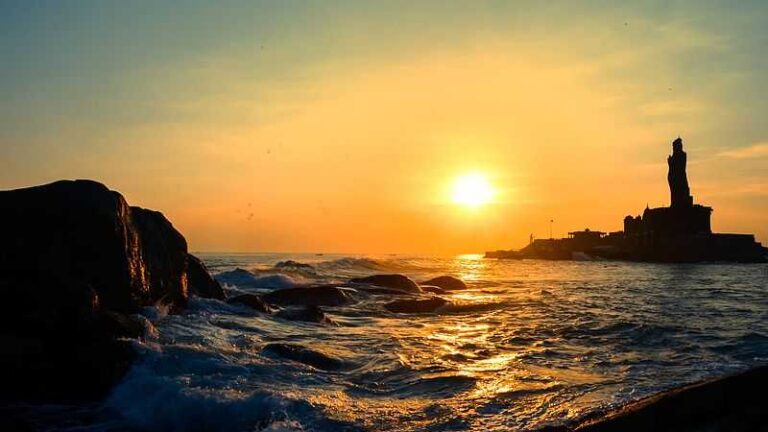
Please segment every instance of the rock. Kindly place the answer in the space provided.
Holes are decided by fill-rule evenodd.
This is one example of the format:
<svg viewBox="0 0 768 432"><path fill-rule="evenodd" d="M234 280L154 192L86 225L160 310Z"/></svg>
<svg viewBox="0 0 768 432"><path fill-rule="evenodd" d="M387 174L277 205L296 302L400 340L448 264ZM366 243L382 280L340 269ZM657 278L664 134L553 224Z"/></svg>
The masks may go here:
<svg viewBox="0 0 768 432"><path fill-rule="evenodd" d="M0 399L48 401L94 399L103 396L126 371L135 357L130 341L119 338L143 337L143 326L130 316L144 307L164 303L173 311L183 308L187 301L189 281L187 244L184 238L161 213L129 206L121 195L96 182L78 180L57 182L41 186L0 192L0 341Z"/></svg>
<svg viewBox="0 0 768 432"><path fill-rule="evenodd" d="M406 276L398 274L380 274L359 278L352 279L348 282L352 283L367 284L382 287L398 289L409 292L418 293L422 291L415 282Z"/></svg>
<svg viewBox="0 0 768 432"><path fill-rule="evenodd" d="M299 344L276 343L266 344L263 350L269 352L275 353L281 357L292 360L312 366L318 369L329 370L337 370L345 368L346 364L341 360L328 355L320 351L311 349Z"/></svg>
<svg viewBox="0 0 768 432"><path fill-rule="evenodd" d="M145 286L149 289L148 303L160 302L169 304L176 308L186 305L188 294L187 266L188 262L187 245L184 238L160 212L145 209L137 207L131 207L131 220L138 234L143 277Z"/></svg>
<svg viewBox="0 0 768 432"><path fill-rule="evenodd" d="M340 288L332 285L320 286L288 288L276 290L262 296L262 299L269 303L281 305L304 305L327 306L338 306L348 304L353 300L349 293L354 290Z"/></svg>
<svg viewBox="0 0 768 432"><path fill-rule="evenodd" d="M419 300L398 300L385 304L384 306L388 311L398 313L428 313L433 312L439 308L449 303L449 302L439 297L432 297L434 298Z"/></svg>
<svg viewBox="0 0 768 432"><path fill-rule="evenodd" d="M419 286L424 292L428 292L436 294L445 294L447 291L437 286L429 285L423 285L423 284Z"/></svg>
<svg viewBox="0 0 768 432"><path fill-rule="evenodd" d="M312 305L298 310L285 309L278 312L277 316L283 319L295 321L302 321L330 325L339 325L335 321L330 318L317 306Z"/></svg>
<svg viewBox="0 0 768 432"><path fill-rule="evenodd" d="M746 432L766 430L768 422L768 412L765 408L765 398L759 395L764 394L768 379L768 366L763 365L743 372L697 383L671 390L647 397L610 411L593 413L580 420L576 424L563 426L562 431L598 432L638 432L642 431L679 432L717 431Z"/></svg>
<svg viewBox="0 0 768 432"><path fill-rule="evenodd" d="M463 290L467 289L466 284L461 280L452 276L441 276L422 282L421 285L429 285L436 286L448 291L459 290Z"/></svg>
<svg viewBox="0 0 768 432"><path fill-rule="evenodd" d="M274 309L270 305L263 301L261 297L257 295L253 294L242 294L233 297L227 300L227 303L234 304L242 304L250 307L258 311L269 314L273 313Z"/></svg>
<svg viewBox="0 0 768 432"><path fill-rule="evenodd" d="M188 290L190 294L194 294L200 297L224 300L226 296L224 291L220 284L211 275L201 260L191 254L187 254L187 265Z"/></svg>
<svg viewBox="0 0 768 432"><path fill-rule="evenodd" d="M105 332L107 334L117 337L139 339L144 337L146 330L143 321L132 316L110 311L100 311L94 315L94 323L93 327Z"/></svg>
<svg viewBox="0 0 768 432"><path fill-rule="evenodd" d="M365 292L371 294L383 295L406 296L410 296L419 295L416 293L399 289L380 287L376 286L362 285L355 285L355 290Z"/></svg>

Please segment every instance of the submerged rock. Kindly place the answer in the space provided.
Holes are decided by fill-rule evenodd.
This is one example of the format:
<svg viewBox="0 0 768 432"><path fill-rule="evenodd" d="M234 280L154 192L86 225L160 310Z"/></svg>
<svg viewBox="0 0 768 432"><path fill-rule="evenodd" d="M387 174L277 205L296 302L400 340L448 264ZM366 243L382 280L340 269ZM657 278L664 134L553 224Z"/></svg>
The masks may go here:
<svg viewBox="0 0 768 432"><path fill-rule="evenodd" d="M263 350L267 352L272 352L284 358L306 364L314 367L318 369L329 370L337 370L345 368L346 364L341 360L319 351L311 349L302 345L297 344L277 343L272 343L265 346Z"/></svg>
<svg viewBox="0 0 768 432"><path fill-rule="evenodd" d="M381 287L392 288L414 293L418 293L422 291L415 282L406 276L399 274L380 274L359 278L355 278L348 281L351 283L367 284Z"/></svg>
<svg viewBox="0 0 768 432"><path fill-rule="evenodd" d="M432 298L420 300L413 299L403 300L398 300L385 304L384 307L391 312L400 313L428 313L433 312L439 308L444 306L449 303L448 301L439 297L432 297Z"/></svg>
<svg viewBox="0 0 768 432"><path fill-rule="evenodd" d="M457 290L462 290L467 289L466 284L462 280L452 276L441 276L422 282L421 285L429 285L436 286L448 291Z"/></svg>
<svg viewBox="0 0 768 432"><path fill-rule="evenodd" d="M0 346L0 399L31 400L91 399L101 397L124 374L135 356L129 342L118 338L142 336L143 330L128 315L140 312L143 306L165 304L172 312L186 306L189 288L199 288L199 280L188 274L189 256L185 239L161 213L130 206L121 195L94 181L57 181L47 185L0 192Z"/></svg>
<svg viewBox="0 0 768 432"><path fill-rule="evenodd" d="M262 299L270 303L280 305L304 305L327 306L338 306L351 303L353 300L349 293L351 290L338 287L331 285L319 286L289 288L276 290L262 296Z"/></svg>
<svg viewBox="0 0 768 432"><path fill-rule="evenodd" d="M299 310L284 309L277 313L277 317L288 320L311 322L329 325L339 325L334 320L329 317L316 305L311 305Z"/></svg>
<svg viewBox="0 0 768 432"><path fill-rule="evenodd" d="M269 314L273 313L274 309L267 303L263 301L259 295L251 294L242 294L233 297L227 300L227 303L234 304L242 304L250 307L258 311Z"/></svg>

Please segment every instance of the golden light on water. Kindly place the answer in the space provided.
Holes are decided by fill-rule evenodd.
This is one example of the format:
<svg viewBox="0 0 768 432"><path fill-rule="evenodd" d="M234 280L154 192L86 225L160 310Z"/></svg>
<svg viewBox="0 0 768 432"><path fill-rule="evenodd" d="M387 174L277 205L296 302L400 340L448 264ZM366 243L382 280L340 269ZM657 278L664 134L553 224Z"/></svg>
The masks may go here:
<svg viewBox="0 0 768 432"><path fill-rule="evenodd" d="M452 198L454 203L467 207L476 208L491 202L496 192L485 175L478 173L469 173L456 178L453 187Z"/></svg>

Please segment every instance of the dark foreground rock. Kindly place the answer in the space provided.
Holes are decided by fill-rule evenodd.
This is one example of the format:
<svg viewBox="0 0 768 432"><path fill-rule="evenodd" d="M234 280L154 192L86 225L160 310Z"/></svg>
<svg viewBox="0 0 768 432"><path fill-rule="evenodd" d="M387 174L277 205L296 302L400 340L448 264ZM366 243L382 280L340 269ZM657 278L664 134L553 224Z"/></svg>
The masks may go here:
<svg viewBox="0 0 768 432"><path fill-rule="evenodd" d="M417 300L413 299L403 300L398 300L385 304L384 307L391 312L400 313L428 313L433 312L439 308L449 303L448 301L439 297L434 297L429 299Z"/></svg>
<svg viewBox="0 0 768 432"><path fill-rule="evenodd" d="M457 290L463 290L468 289L466 285L462 280L452 276L440 276L423 282L420 284L423 285L436 286L448 291Z"/></svg>
<svg viewBox="0 0 768 432"><path fill-rule="evenodd" d="M119 338L140 337L144 332L130 316L146 305L166 304L173 312L186 306L189 292L208 292L211 288L198 286L206 278L199 273L190 275L188 268L191 260L185 239L161 213L129 206L122 196L97 182L80 180L58 182L42 186L0 192L0 351L0 400L35 400L88 399L101 397L125 372L135 356L130 342Z"/></svg>
<svg viewBox="0 0 768 432"><path fill-rule="evenodd" d="M262 296L263 300L269 303L283 306L292 305L337 306L345 305L354 301L349 293L351 290L338 287L331 285L324 286L301 287L281 289L276 290Z"/></svg>
<svg viewBox="0 0 768 432"><path fill-rule="evenodd" d="M320 351L311 349L302 345L297 344L277 343L273 343L265 346L263 350L267 352L271 352L281 357L309 365L318 369L329 370L337 370L345 368L347 366L344 361L331 356Z"/></svg>
<svg viewBox="0 0 768 432"><path fill-rule="evenodd" d="M351 283L367 284L376 286L396 289L414 293L418 293L422 291L415 282L406 276L399 274L380 274L359 278L355 278L348 281Z"/></svg>
<svg viewBox="0 0 768 432"><path fill-rule="evenodd" d="M270 305L263 301L259 295L251 294L242 294L229 298L226 303L235 304L242 304L264 313L270 314L274 312L274 310Z"/></svg>
<svg viewBox="0 0 768 432"><path fill-rule="evenodd" d="M763 366L745 372L687 386L645 398L610 412L595 415L574 426L548 429L554 431L603 432L636 432L645 431L668 432L720 431L725 432L755 432L768 430L768 412L766 405L765 389L768 385L768 366Z"/></svg>

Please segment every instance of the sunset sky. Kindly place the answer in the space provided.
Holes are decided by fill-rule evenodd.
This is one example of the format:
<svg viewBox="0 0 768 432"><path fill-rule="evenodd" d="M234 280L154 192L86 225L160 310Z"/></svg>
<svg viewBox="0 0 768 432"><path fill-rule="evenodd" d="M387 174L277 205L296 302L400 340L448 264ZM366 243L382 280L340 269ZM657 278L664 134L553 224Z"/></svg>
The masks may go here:
<svg viewBox="0 0 768 432"><path fill-rule="evenodd" d="M752 233L768 244L768 8L767 2L649 1L632 7L620 2L523 2L333 1L214 2L0 1L0 190L69 178L93 178L124 194L131 204L163 211L197 251L260 251L454 254L524 246L530 234L548 238L550 218L557 237L576 229L620 230L624 215L669 204L666 160L673 139L681 134L689 159L688 174L694 201L714 207L714 231ZM487 182L494 192L480 205L465 205L454 200L456 178L475 175Z"/></svg>

